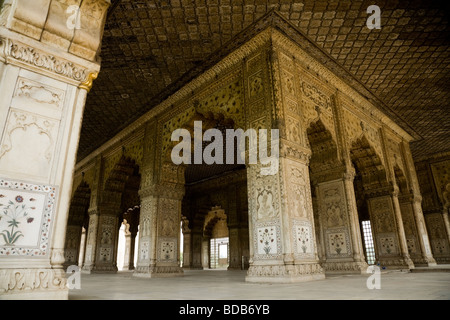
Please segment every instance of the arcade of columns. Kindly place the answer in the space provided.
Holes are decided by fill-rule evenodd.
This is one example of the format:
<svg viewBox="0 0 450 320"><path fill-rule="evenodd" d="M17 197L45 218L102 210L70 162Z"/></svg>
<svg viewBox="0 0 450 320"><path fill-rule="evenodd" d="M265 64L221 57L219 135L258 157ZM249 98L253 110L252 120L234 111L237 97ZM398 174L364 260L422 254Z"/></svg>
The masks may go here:
<svg viewBox="0 0 450 320"><path fill-rule="evenodd" d="M67 298L65 267L76 264L80 250L84 253L82 269L86 272L116 272L118 232L123 219L130 225L130 242L134 242L139 224L138 256L133 275L137 277L181 276L184 270L180 265L180 224L183 220L184 252L183 268L204 267L204 243L211 234L208 230L219 220L217 213L225 214L230 240L230 269L240 269L244 259L248 282L297 282L324 278L326 273L340 272L365 273L367 268L360 226L361 216L369 216L372 225L377 261L388 268L408 269L448 262L450 257L448 211L450 195L448 157L430 162L417 163L418 177L409 146L412 137L340 78L340 74L325 67L326 59L276 14L248 32L235 48L227 48L221 59L81 162L73 170L85 98L100 67L94 59L101 37L102 26L92 26L93 34L63 33L58 13L47 1L25 1L30 7L18 9L17 5L9 6L0 17L0 73L2 78L0 93L2 133L0 155L0 201L6 207L9 202L23 205L20 233L4 235L0 243L0 292L2 297L42 297ZM172 131L179 128L192 129L195 120L203 120L203 129L222 126L237 129L280 129L280 155L278 171L275 175L260 175L262 164L248 164L243 168L216 178L195 183L185 182L186 165L175 166L170 159ZM108 5L106 1L92 1L96 6L90 10L101 22ZM86 228L85 246L80 247L81 229ZM428 187L421 193L418 180ZM35 161L22 161L25 154ZM49 11L49 19L39 19Z"/></svg>

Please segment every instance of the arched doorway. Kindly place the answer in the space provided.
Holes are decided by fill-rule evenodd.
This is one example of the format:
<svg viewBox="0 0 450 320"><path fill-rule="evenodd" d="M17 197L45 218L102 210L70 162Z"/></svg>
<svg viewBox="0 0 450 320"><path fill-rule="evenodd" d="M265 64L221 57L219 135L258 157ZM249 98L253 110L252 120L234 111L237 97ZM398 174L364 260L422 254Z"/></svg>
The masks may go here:
<svg viewBox="0 0 450 320"><path fill-rule="evenodd" d="M203 233L204 239L207 239L202 244L208 246L207 254L204 255L203 266L212 269L226 269L229 265L229 232L227 224L227 216L224 210L219 207L214 207L207 215L205 218ZM204 247L202 252L206 253Z"/></svg>
<svg viewBox="0 0 450 320"><path fill-rule="evenodd" d="M232 164L226 164L225 157L223 164L208 164L204 162L196 165L193 160L185 169L185 195L182 202L183 225L182 229L183 243L183 269L221 268L236 269L243 269L248 268L249 252L248 207L245 165L236 161ZM230 145L225 143L226 139L226 130L234 128L232 121L219 114L214 115L210 114L206 117L199 115L195 116L195 121L202 121L203 132L209 129L216 129L221 132L223 144L222 156L232 151L236 160L238 156L236 140L232 147L233 151L229 150ZM211 219L212 212L223 212L222 218ZM209 143L202 140L202 152L208 147ZM194 123L192 118L192 122L184 126L192 130Z"/></svg>
<svg viewBox="0 0 450 320"><path fill-rule="evenodd" d="M362 229L366 226L366 230L368 230L368 223L363 221L370 221L375 254L375 261L385 268L408 269L413 267L413 263L409 257L400 209L393 185L388 181L385 166L380 157L364 135L362 137L353 142L350 152L350 157L356 172L355 183L355 190L361 223L363 224ZM366 255L370 255L370 240L365 242ZM362 236L368 238L368 232Z"/></svg>
<svg viewBox="0 0 450 320"><path fill-rule="evenodd" d="M353 191L350 187L352 175L348 172L349 168L345 165L341 155L339 154L335 138L320 118L312 122L306 131L311 153L309 168L312 194L314 218L320 263L327 273L362 273L366 271L367 266L364 260L361 237L354 207L352 203L354 199ZM304 196L300 191L296 196L301 200Z"/></svg>
<svg viewBox="0 0 450 320"><path fill-rule="evenodd" d="M140 202L138 193L140 181L139 167L133 159L126 157L122 154L121 158L117 162L109 174L102 189L98 206L91 211L89 215L89 225L86 240L86 249L83 270L86 272L117 272L117 251L119 230L128 208L133 208L139 205ZM132 226L133 230L137 229L139 218L137 220L130 216L127 221L134 221Z"/></svg>

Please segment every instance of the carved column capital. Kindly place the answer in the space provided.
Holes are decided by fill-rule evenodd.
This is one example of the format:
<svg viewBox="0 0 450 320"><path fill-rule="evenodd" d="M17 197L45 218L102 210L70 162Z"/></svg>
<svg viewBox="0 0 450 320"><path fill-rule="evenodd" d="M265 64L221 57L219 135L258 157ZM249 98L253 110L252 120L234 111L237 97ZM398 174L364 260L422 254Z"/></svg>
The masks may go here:
<svg viewBox="0 0 450 320"><path fill-rule="evenodd" d="M53 268L62 268L65 260L64 255L64 249L53 248L51 254L51 263Z"/></svg>
<svg viewBox="0 0 450 320"><path fill-rule="evenodd" d="M50 76L71 84L77 85L81 88L87 89L92 86L92 82L100 70L99 64L83 60L66 53L60 52L55 52L53 49L34 40L30 40L26 44L16 39L9 38L10 34L2 35L3 32L0 31L0 59L8 63Z"/></svg>
<svg viewBox="0 0 450 320"><path fill-rule="evenodd" d="M89 93L93 85L93 81L98 78L98 72L90 72L85 81L82 82L79 86L79 88L84 89Z"/></svg>
<svg viewBox="0 0 450 320"><path fill-rule="evenodd" d="M352 166L345 166L345 170L343 174L343 178L344 180L348 180L353 181L356 175L356 172L354 167Z"/></svg>

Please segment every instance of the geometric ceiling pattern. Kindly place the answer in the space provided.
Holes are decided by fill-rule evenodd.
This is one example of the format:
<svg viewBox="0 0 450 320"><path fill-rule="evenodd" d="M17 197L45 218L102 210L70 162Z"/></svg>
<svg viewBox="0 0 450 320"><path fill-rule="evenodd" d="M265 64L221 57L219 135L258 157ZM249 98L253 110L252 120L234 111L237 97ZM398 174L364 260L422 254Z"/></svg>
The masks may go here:
<svg viewBox="0 0 450 320"><path fill-rule="evenodd" d="M350 74L394 115L402 120L399 124L406 129L414 131L418 139L410 145L415 158L450 150L450 31L448 9L433 1L373 1L336 0L332 1L238 0L112 0L106 22L100 54L101 70L87 98L78 152L79 161L139 117L156 105L188 79L189 71L205 66L205 58L213 55L242 31L273 10L323 51ZM381 30L366 28L367 7L374 4L381 8Z"/></svg>

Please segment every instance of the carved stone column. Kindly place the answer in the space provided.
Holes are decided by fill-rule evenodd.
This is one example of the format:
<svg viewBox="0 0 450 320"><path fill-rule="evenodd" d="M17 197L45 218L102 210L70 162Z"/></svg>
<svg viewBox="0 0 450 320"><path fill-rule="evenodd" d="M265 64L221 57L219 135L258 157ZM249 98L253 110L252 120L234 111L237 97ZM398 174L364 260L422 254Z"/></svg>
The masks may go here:
<svg viewBox="0 0 450 320"><path fill-rule="evenodd" d="M65 244L64 255L65 260L64 264L64 268L73 265L78 265L78 260L80 249L81 238L82 230L79 225L68 225L67 228Z"/></svg>
<svg viewBox="0 0 450 320"><path fill-rule="evenodd" d="M246 95L249 108L247 123L248 128L257 129L259 135L262 129L268 129L268 134L266 139L260 137L258 149L265 148L269 154L272 150L279 151L279 157L273 154L269 167L261 162L254 164L248 162L247 170L250 258L246 281L253 282L277 282L286 283L321 279L325 277L323 270L318 261L308 164L311 152L306 146L305 138L301 128L301 116L296 77L292 72L293 68L292 61L287 62L281 61L281 53L271 46L262 50L249 57L245 67L245 84L249 86ZM247 156L258 153L251 144ZM279 139L272 137L278 133ZM276 150L278 141L279 150Z"/></svg>
<svg viewBox="0 0 450 320"><path fill-rule="evenodd" d="M421 196L410 194L399 196L399 200L402 216L408 248L409 253L415 266L432 266L437 264L433 258L425 225L421 205Z"/></svg>
<svg viewBox="0 0 450 320"><path fill-rule="evenodd" d="M126 230L124 236L125 240L123 258L123 266L122 270L126 271L131 270L130 268L130 264L131 242L131 234L128 232Z"/></svg>
<svg viewBox="0 0 450 320"><path fill-rule="evenodd" d="M247 274L246 281L253 282L295 282L321 279L325 278L323 270L318 261L312 206L307 159L307 153L301 152L297 153L303 160L295 157L288 145L281 145L281 151L279 172L275 175L261 176L257 165L250 165L247 170L248 174L249 197L249 222L251 249L250 267Z"/></svg>
<svg viewBox="0 0 450 320"><path fill-rule="evenodd" d="M238 214L237 201L236 188L234 187L227 190L227 203L228 205L226 213L227 215L227 223L229 234L229 262L228 269L233 270L231 269L237 270L241 269L241 261L240 238L240 230Z"/></svg>
<svg viewBox="0 0 450 320"><path fill-rule="evenodd" d="M183 225L182 229L183 235L183 261L182 265L183 269L190 269L192 257L192 253L191 242L192 242L191 235L191 231L187 226L186 228L185 223L183 220Z"/></svg>
<svg viewBox="0 0 450 320"><path fill-rule="evenodd" d="M159 184L148 187L140 191L141 202L140 221L140 234L138 263L133 276L140 277L166 277L183 275L183 271L180 266L179 259L181 208L181 204L184 193L184 183L178 183L184 180L184 168L180 166L175 166L169 163L163 168L165 181Z"/></svg>
<svg viewBox="0 0 450 320"><path fill-rule="evenodd" d="M0 230L9 230L6 240L1 236L0 245L0 292L2 299L25 299L29 298L54 299L67 299L68 293L63 265L66 231L76 153L86 96L100 69L96 57L103 30L105 14L110 2L102 0L82 2L81 20L90 25L84 25L83 31L67 28L66 5L47 0L9 0L1 2L0 16L0 117L0 203L12 216L14 209L10 202L24 206L25 210L17 216L14 230L6 224L9 219L0 219ZM95 17L87 16L93 14L92 6L96 6Z"/></svg>
<svg viewBox="0 0 450 320"><path fill-rule="evenodd" d="M228 269L231 270L240 270L241 268L241 264L240 243L239 238L240 240L240 228L236 226L228 226L229 234L229 248L230 246L229 253L229 262Z"/></svg>
<svg viewBox="0 0 450 320"><path fill-rule="evenodd" d="M98 216L97 245L96 243L95 263L94 268L90 271L94 272L103 273L117 272L117 245L119 226L120 202L112 200L114 199L120 199L120 194L110 191L102 193L103 198L98 208L99 215Z"/></svg>
<svg viewBox="0 0 450 320"><path fill-rule="evenodd" d="M191 246L192 257L190 269L203 269L203 264L202 262L204 253L202 249L203 237L203 233L200 229L200 231L194 229L191 234Z"/></svg>
<svg viewBox="0 0 450 320"><path fill-rule="evenodd" d="M248 234L249 232L248 227L236 226L238 227L229 227L229 234L230 256L228 270L240 270L248 268L248 259L249 255L248 251L249 243L249 238Z"/></svg>
<svg viewBox="0 0 450 320"><path fill-rule="evenodd" d="M88 209L89 219L89 224L86 237L86 245L84 261L82 269L83 273L90 273L95 265L96 256L97 240L97 236L99 220L98 211L96 207Z"/></svg>
<svg viewBox="0 0 450 320"><path fill-rule="evenodd" d="M210 269L211 267L210 250L211 252L210 242L210 238L205 238L202 238L201 247L201 259L202 269Z"/></svg>
<svg viewBox="0 0 450 320"><path fill-rule="evenodd" d="M80 183L71 202L67 226L64 250L64 258L65 256L64 268L73 265L78 265L79 255L80 255L81 237L83 224L89 203L90 190L84 180Z"/></svg>
<svg viewBox="0 0 450 320"><path fill-rule="evenodd" d="M135 254L136 239L137 233L135 232L130 232L129 237L129 247L128 259L124 261L128 263L124 266L125 271L126 270L134 270L135 268L134 260Z"/></svg>
<svg viewBox="0 0 450 320"><path fill-rule="evenodd" d="M410 223L414 229L409 233L415 233L418 244L415 256L421 256L419 257L413 257L413 260L416 265L420 265L424 264L430 266L436 265L436 262L433 256L431 248L430 241L426 227L425 220L422 208L422 197L415 167L410 149L409 143L404 141L400 144L402 157L404 160L406 170L405 174L409 180L411 193L403 203L406 210L410 210L412 213L411 221Z"/></svg>
<svg viewBox="0 0 450 320"><path fill-rule="evenodd" d="M446 208L443 213L443 218L444 224L448 239L448 240L450 244L450 222L448 208Z"/></svg>
<svg viewBox="0 0 450 320"><path fill-rule="evenodd" d="M248 217L248 201L247 197L243 192L247 188L246 183L242 183L239 185L234 185L228 189L228 194L227 199L228 205L227 209L229 237L229 264L228 269L240 270L248 268L249 250L249 240Z"/></svg>

